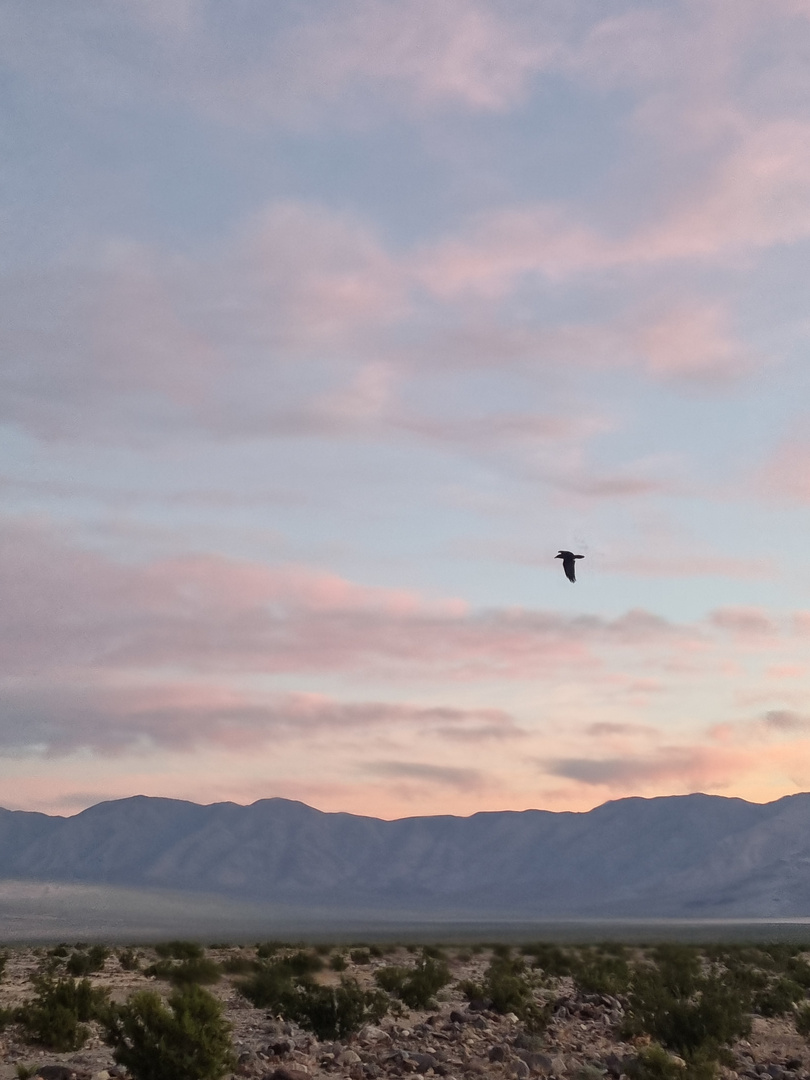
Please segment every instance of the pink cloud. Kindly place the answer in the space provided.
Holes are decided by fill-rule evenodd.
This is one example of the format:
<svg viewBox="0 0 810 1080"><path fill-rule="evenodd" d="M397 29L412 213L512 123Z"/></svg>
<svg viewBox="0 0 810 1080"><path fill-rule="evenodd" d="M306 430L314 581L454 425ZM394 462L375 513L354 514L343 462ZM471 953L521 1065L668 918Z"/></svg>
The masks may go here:
<svg viewBox="0 0 810 1080"><path fill-rule="evenodd" d="M490 708L465 708L384 701L340 701L316 694L258 694L208 682L153 681L150 685L103 678L90 683L45 678L22 681L0 692L4 722L0 723L0 745L9 750L62 755L85 749L108 756L157 750L187 751L211 745L230 751L247 750L269 744L304 743L325 734L339 742L357 733L367 739L373 732L384 733L388 739L400 734L421 739L457 739L471 744L522 738L525 732L506 711Z"/></svg>
<svg viewBox="0 0 810 1080"><path fill-rule="evenodd" d="M757 607L739 607L718 609L709 615L709 623L721 630L729 633L739 640L755 639L761 648L762 643L761 639L770 637L777 632L777 627L773 620Z"/></svg>

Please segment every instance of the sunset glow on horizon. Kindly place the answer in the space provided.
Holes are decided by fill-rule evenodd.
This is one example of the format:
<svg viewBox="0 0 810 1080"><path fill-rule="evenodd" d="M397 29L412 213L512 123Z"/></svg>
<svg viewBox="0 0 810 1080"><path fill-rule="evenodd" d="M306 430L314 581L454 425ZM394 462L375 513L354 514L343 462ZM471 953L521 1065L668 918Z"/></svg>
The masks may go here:
<svg viewBox="0 0 810 1080"><path fill-rule="evenodd" d="M281 795L326 810L394 817L510 809L587 810L609 799L704 792L764 802L810 788L810 2L803 0L305 0L76 2L8 0L0 11L4 96L0 266L0 807L70 814L104 800L137 794L245 803ZM583 554L572 585L555 556L560 548Z"/></svg>

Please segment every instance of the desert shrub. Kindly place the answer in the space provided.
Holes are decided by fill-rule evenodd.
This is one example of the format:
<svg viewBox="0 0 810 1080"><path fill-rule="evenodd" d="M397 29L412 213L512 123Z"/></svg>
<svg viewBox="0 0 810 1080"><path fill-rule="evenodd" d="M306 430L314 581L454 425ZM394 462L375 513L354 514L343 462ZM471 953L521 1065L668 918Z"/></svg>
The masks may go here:
<svg viewBox="0 0 810 1080"><path fill-rule="evenodd" d="M810 1003L804 1003L797 1008L795 1014L795 1024L798 1033L805 1038L810 1037Z"/></svg>
<svg viewBox="0 0 810 1080"><path fill-rule="evenodd" d="M356 948L351 950L350 957L353 963L359 965L366 965L370 963L370 954L368 948Z"/></svg>
<svg viewBox="0 0 810 1080"><path fill-rule="evenodd" d="M807 961L800 957L794 957L789 960L785 970L787 977L800 985L806 990L810 989L810 965Z"/></svg>
<svg viewBox="0 0 810 1080"><path fill-rule="evenodd" d="M173 967L169 974L169 980L175 985L187 985L191 984L208 985L218 982L222 975L222 970L219 964L208 958L203 957L182 962Z"/></svg>
<svg viewBox="0 0 810 1080"><path fill-rule="evenodd" d="M283 946L282 942L275 940L271 940L256 944L257 957L261 959L267 959L277 954Z"/></svg>
<svg viewBox="0 0 810 1080"><path fill-rule="evenodd" d="M576 966L576 959L570 951L555 945L543 943L534 943L524 947L522 952L533 957L533 966L540 969L546 974L553 977L561 977L573 974Z"/></svg>
<svg viewBox="0 0 810 1080"><path fill-rule="evenodd" d="M227 958L221 962L221 968L224 973L236 975L246 975L259 969L260 965L256 960L241 956L234 956Z"/></svg>
<svg viewBox="0 0 810 1080"><path fill-rule="evenodd" d="M683 1080L684 1066L677 1061L658 1043L653 1043L641 1049L636 1058L625 1065L625 1071L631 1080Z"/></svg>
<svg viewBox="0 0 810 1080"><path fill-rule="evenodd" d="M532 984L526 970L525 962L520 958L505 958L501 956L493 956L482 983L478 984L470 980L461 981L458 985L459 990L470 1000L482 999L490 1002L492 1009L502 1014L513 1013L523 1020L529 1033L536 1034L547 1028L551 1013L551 1004L541 1005L535 1000Z"/></svg>
<svg viewBox="0 0 810 1080"><path fill-rule="evenodd" d="M314 952L304 950L300 950L282 959L282 964L294 975L299 976L317 972L323 969L324 965L323 960Z"/></svg>
<svg viewBox="0 0 810 1080"><path fill-rule="evenodd" d="M326 957L330 955L332 951L332 945L325 943L316 943L313 947L316 954L322 957Z"/></svg>
<svg viewBox="0 0 810 1080"><path fill-rule="evenodd" d="M434 1006L433 996L452 979L446 961L434 959L424 953L414 967L391 965L380 968L375 974L375 979L381 988L396 995L411 1009L426 1009Z"/></svg>
<svg viewBox="0 0 810 1080"><path fill-rule="evenodd" d="M781 1016L792 1010L795 1003L803 998L805 994L803 987L789 978L782 976L776 979L769 985L755 993L753 997L753 1007L756 1012L765 1017Z"/></svg>
<svg viewBox="0 0 810 1080"><path fill-rule="evenodd" d="M451 977L448 965L443 959L437 959L425 952L405 978L399 990L399 996L408 1007L414 1009L426 1009L433 1007L433 995L450 982Z"/></svg>
<svg viewBox="0 0 810 1080"><path fill-rule="evenodd" d="M585 992L615 995L624 993L627 989L630 981L630 968L624 956L593 950L584 950L573 966L573 976L579 988Z"/></svg>
<svg viewBox="0 0 810 1080"><path fill-rule="evenodd" d="M66 944L62 943L48 950L46 956L65 959L69 954L69 948Z"/></svg>
<svg viewBox="0 0 810 1080"><path fill-rule="evenodd" d="M289 1019L312 1031L319 1040L344 1038L368 1023L377 1023L387 1014L389 1005L387 996L380 991L364 990L355 980L343 979L338 987L330 987L311 984L298 984L285 1000L283 1014Z"/></svg>
<svg viewBox="0 0 810 1080"><path fill-rule="evenodd" d="M77 977L103 970L106 959L110 954L109 949L99 943L91 947L86 951L74 951L66 963L66 970L69 975Z"/></svg>
<svg viewBox="0 0 810 1080"><path fill-rule="evenodd" d="M370 957L378 959L382 958L385 954L385 950L381 946L377 944L372 944L369 948L369 953Z"/></svg>
<svg viewBox="0 0 810 1080"><path fill-rule="evenodd" d="M176 966L170 959L163 959L144 967L143 972L144 976L162 979L168 979L170 971Z"/></svg>
<svg viewBox="0 0 810 1080"><path fill-rule="evenodd" d="M389 1004L387 996L380 991L364 991L355 980L343 979L338 987L328 987L315 984L309 972L299 973L294 972L284 959L277 959L236 984L238 988L257 1008L265 1008L314 1032L319 1039L340 1038L356 1030L365 1023L378 1021L387 1013Z"/></svg>
<svg viewBox="0 0 810 1080"><path fill-rule="evenodd" d="M536 1031L544 1029L548 1021L548 1013L535 1002L532 987L526 976L525 963L519 958L512 959L494 956L485 974L484 987L486 995L491 1001L493 1010L501 1014L514 1013L525 1022L529 1030Z"/></svg>
<svg viewBox="0 0 810 1080"><path fill-rule="evenodd" d="M330 968L338 973L346 970L348 963L345 954L341 953L335 953L330 959Z"/></svg>
<svg viewBox="0 0 810 1080"><path fill-rule="evenodd" d="M390 993L398 993L400 988L407 977L409 973L410 969L406 967L397 965L387 965L378 969L375 973L374 978L378 985L384 990Z"/></svg>
<svg viewBox="0 0 810 1080"><path fill-rule="evenodd" d="M122 969L128 971L137 971L140 967L140 954L131 948L128 948L121 951L118 958Z"/></svg>
<svg viewBox="0 0 810 1080"><path fill-rule="evenodd" d="M447 960L447 954L444 948L438 945L425 945L422 949L422 954L423 956L434 960L445 961Z"/></svg>
<svg viewBox="0 0 810 1080"><path fill-rule="evenodd" d="M80 1049L87 1037L88 1029L84 1026L89 1020L100 1017L107 1007L108 991L94 987L86 977L77 983L73 978L53 979L46 976L38 976L33 980L36 991L36 996L15 1010L14 1016L31 1038L53 1050L61 1052Z"/></svg>
<svg viewBox="0 0 810 1080"><path fill-rule="evenodd" d="M133 995L126 1004L112 1007L104 1020L105 1039L113 1048L113 1058L137 1080L217 1080L236 1065L232 1049L230 1027L224 1019L220 1003L208 992L195 984L174 991L165 1005L155 991L142 991Z"/></svg>
<svg viewBox="0 0 810 1080"><path fill-rule="evenodd" d="M751 997L718 974L701 975L697 954L679 946L663 947L655 952L659 955L659 968L640 968L634 973L624 1029L626 1035L647 1033L666 1048L680 1055L695 1065L701 1060L716 1058L721 1048L748 1032L750 1025L749 1010Z"/></svg>
<svg viewBox="0 0 810 1080"><path fill-rule="evenodd" d="M159 943L155 947L156 954L163 958L181 960L192 960L201 959L204 955L204 948L197 942L186 940L173 940Z"/></svg>
<svg viewBox="0 0 810 1080"><path fill-rule="evenodd" d="M255 1007L269 1009L278 1014L285 1011L287 1000L293 989L291 974L279 962L264 965L246 978L237 981L237 988Z"/></svg>
<svg viewBox="0 0 810 1080"><path fill-rule="evenodd" d="M167 980L176 985L201 984L213 984L221 978L222 970L219 964L208 958L203 957L176 962L166 958L144 968L144 975Z"/></svg>

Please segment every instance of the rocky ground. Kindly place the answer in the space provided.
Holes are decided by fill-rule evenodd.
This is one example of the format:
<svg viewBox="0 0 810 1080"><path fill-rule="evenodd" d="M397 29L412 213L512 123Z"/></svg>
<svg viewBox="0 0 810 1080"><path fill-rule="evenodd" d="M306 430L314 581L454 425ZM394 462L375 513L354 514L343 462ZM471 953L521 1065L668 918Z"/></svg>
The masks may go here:
<svg viewBox="0 0 810 1080"><path fill-rule="evenodd" d="M474 953L450 948L445 951L454 981L439 993L435 1009L386 1016L378 1025L368 1025L342 1043L320 1042L310 1033L252 1006L235 987L236 976L225 976L209 990L219 998L233 1031L233 1042L239 1064L233 1075L261 1080L306 1080L320 1077L368 1080L414 1075L439 1076L452 1080L476 1080L480 1077L518 1078L549 1077L561 1080L614 1080L624 1075L646 1038L625 1041L618 1035L625 1009L621 997L578 992L569 977L548 980L538 996L553 1003L553 1014L546 1032L531 1035L515 1014L498 1015L481 1002L469 1003L456 985L461 979L480 981L491 957L487 949ZM798 1034L791 1018L753 1018L751 1035L732 1047L734 1066L720 1066L721 1080L810 1080L810 1045ZM11 1023L0 1036L0 1080L35 1074L51 1080L106 1080L127 1075L115 1065L110 1051L95 1028L80 1052L58 1054L27 1043L19 1026ZM16 1006L32 996L30 977L46 960L45 949L12 948L0 986L0 1009ZM94 984L109 988L113 1000L124 1001L136 989L153 988L168 996L170 984L121 967L117 950L106 960L103 970L90 976ZM368 987L374 986L374 970L385 964L413 965L415 953L399 947L364 964L349 963L346 973ZM240 956L255 958L255 948L224 947L208 949L206 955L220 962ZM316 976L320 982L337 982L340 976L328 968ZM153 949L140 948L142 967L157 959Z"/></svg>

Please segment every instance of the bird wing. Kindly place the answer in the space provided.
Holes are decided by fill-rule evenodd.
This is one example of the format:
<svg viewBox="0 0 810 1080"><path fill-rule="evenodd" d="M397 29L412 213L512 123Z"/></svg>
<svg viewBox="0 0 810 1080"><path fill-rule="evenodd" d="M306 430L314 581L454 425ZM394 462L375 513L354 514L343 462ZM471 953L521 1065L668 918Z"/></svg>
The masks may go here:
<svg viewBox="0 0 810 1080"><path fill-rule="evenodd" d="M566 555L563 559L563 569L569 581L574 582L576 581L575 572L575 565L574 556Z"/></svg>

